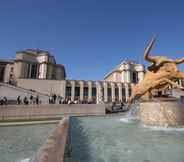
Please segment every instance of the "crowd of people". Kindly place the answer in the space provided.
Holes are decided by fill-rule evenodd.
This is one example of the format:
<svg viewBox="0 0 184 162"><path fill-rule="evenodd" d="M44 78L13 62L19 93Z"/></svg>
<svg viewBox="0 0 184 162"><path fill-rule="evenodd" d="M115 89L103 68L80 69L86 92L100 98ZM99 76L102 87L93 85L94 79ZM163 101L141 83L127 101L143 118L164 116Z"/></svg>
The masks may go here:
<svg viewBox="0 0 184 162"><path fill-rule="evenodd" d="M12 100L13 99L8 99L6 96L0 97L0 105L10 105L14 104L21 105L27 105L34 104L38 105L42 103L42 102L39 96L38 95L36 96L31 95L21 96L19 95L16 99ZM49 96L48 103L51 104L70 104L68 105L73 104L93 104L96 102L86 100L82 100L76 99L73 101L69 98L64 98L59 95L53 94Z"/></svg>
<svg viewBox="0 0 184 162"><path fill-rule="evenodd" d="M94 104L96 103L92 101L82 100L76 99L73 101L70 100L72 99L66 98L67 99L63 100L63 104Z"/></svg>
<svg viewBox="0 0 184 162"><path fill-rule="evenodd" d="M0 105L6 105L15 104L19 105L24 104L24 105L35 104L41 104L41 100L40 100L38 95L36 96L30 95L29 97L27 96L23 96L25 97L18 96L16 100L10 99L8 99L5 95L4 97L0 97Z"/></svg>
<svg viewBox="0 0 184 162"><path fill-rule="evenodd" d="M8 103L7 97L3 96L5 97L0 97L0 105L7 105Z"/></svg>
<svg viewBox="0 0 184 162"><path fill-rule="evenodd" d="M36 105L41 104L41 100L40 100L38 95L36 96L30 95L30 97L24 96L26 97L21 98L21 96L18 96L17 99L17 103L18 105L22 104L26 105L33 104L38 104Z"/></svg>
<svg viewBox="0 0 184 162"><path fill-rule="evenodd" d="M84 100L75 99L73 102L70 98L65 98L65 99L62 97L58 95L58 97L56 94L52 94L51 96L50 94L49 100L49 104L91 104L96 102Z"/></svg>
<svg viewBox="0 0 184 162"><path fill-rule="evenodd" d="M38 105L42 103L42 102L39 96L37 95L35 96L31 95L21 96L19 95L15 101L14 99L13 103L11 99L7 99L7 97L6 96L0 97L0 105L6 105L10 104L25 105L34 104ZM77 98L73 101L69 97L63 98L62 96L54 94L52 94L49 96L48 103L51 104L69 104L67 105L76 104L95 104L95 101L91 100L92 101L86 100L81 100ZM117 103L116 105L115 102L112 102L112 110L115 106L116 107ZM124 107L123 102L120 103L121 107Z"/></svg>

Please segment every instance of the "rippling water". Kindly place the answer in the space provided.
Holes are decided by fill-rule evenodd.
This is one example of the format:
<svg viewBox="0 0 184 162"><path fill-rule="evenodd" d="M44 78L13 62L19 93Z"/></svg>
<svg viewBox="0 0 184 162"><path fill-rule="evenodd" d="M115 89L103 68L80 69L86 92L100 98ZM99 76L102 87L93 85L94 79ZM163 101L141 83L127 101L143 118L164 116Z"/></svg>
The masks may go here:
<svg viewBox="0 0 184 162"><path fill-rule="evenodd" d="M18 162L30 162L31 159L29 158L25 158L27 159L23 159Z"/></svg>
<svg viewBox="0 0 184 162"><path fill-rule="evenodd" d="M146 127L140 124L136 121L126 117L118 117L115 116L111 117L92 117L72 118L72 124L70 130L71 133L70 140L71 138L70 151L71 156L69 158L66 154L65 162L184 162L184 133L183 128L178 129L179 131L175 129L157 129L150 127Z"/></svg>
<svg viewBox="0 0 184 162"><path fill-rule="evenodd" d="M0 127L0 162L28 162L34 155L47 138L50 133L51 133L55 126L55 124L44 124L40 125L34 125L18 126Z"/></svg>

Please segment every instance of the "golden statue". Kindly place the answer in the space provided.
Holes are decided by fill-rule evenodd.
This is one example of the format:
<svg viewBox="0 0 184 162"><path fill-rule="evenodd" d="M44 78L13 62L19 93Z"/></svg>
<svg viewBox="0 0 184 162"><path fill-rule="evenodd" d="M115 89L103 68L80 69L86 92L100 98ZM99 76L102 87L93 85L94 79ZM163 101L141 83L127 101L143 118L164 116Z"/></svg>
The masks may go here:
<svg viewBox="0 0 184 162"><path fill-rule="evenodd" d="M128 104L131 104L134 100L139 98L147 93L149 95L147 96L152 96L152 90L158 89L163 90L167 89L170 85L183 90L184 88L175 83L178 79L184 79L184 73L178 70L177 65L178 64L180 64L184 62L184 58L173 60L163 56L150 56L149 54L154 44L155 40L154 38L153 38L145 50L144 55L144 59L147 61L152 63L148 68L148 70L146 71L144 79L134 87L132 94L129 98L128 100Z"/></svg>

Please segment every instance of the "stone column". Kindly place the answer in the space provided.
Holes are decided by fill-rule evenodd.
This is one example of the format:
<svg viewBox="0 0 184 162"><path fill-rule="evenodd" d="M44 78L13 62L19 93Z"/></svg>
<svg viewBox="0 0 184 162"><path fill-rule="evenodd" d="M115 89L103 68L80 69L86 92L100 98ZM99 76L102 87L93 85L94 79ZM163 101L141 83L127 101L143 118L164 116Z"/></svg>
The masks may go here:
<svg viewBox="0 0 184 162"><path fill-rule="evenodd" d="M80 100L83 101L84 97L84 82L82 81L79 82L80 86Z"/></svg>
<svg viewBox="0 0 184 162"><path fill-rule="evenodd" d="M111 83L111 92L112 102L115 102L115 83Z"/></svg>
<svg viewBox="0 0 184 162"><path fill-rule="evenodd" d="M92 81L88 81L88 101L92 101Z"/></svg>
<svg viewBox="0 0 184 162"><path fill-rule="evenodd" d="M74 101L75 97L75 81L71 81L71 87L72 85L71 90L71 101Z"/></svg>
<svg viewBox="0 0 184 162"><path fill-rule="evenodd" d="M107 82L105 82L103 83L104 91L104 102L108 102L108 86Z"/></svg>
<svg viewBox="0 0 184 162"><path fill-rule="evenodd" d="M40 65L39 71L40 75L39 73L39 78L44 79L48 78L47 77L47 65L48 64L44 63Z"/></svg>
<svg viewBox="0 0 184 162"><path fill-rule="evenodd" d="M178 81L180 86L182 86L182 80L180 78Z"/></svg>
<svg viewBox="0 0 184 162"><path fill-rule="evenodd" d="M102 90L101 83L97 81L96 84L96 91L97 89L96 96L96 103L99 104L102 102Z"/></svg>
<svg viewBox="0 0 184 162"><path fill-rule="evenodd" d="M143 71L139 71L138 74L138 78L140 83L144 78L144 72Z"/></svg>
<svg viewBox="0 0 184 162"><path fill-rule="evenodd" d="M121 80L124 84L126 81L126 71L123 70L121 73L121 77L122 75Z"/></svg>
<svg viewBox="0 0 184 162"><path fill-rule="evenodd" d="M20 62L19 61L15 62L15 64L14 73L16 78L20 78L24 77L23 73L24 67L23 66L23 62ZM26 68L26 70L27 70L27 69Z"/></svg>
<svg viewBox="0 0 184 162"><path fill-rule="evenodd" d="M122 101L122 83L118 83L117 86L118 84L118 91L119 97L119 101Z"/></svg>
<svg viewBox="0 0 184 162"><path fill-rule="evenodd" d="M61 94L60 92L61 98L62 96L64 100L66 97L66 80L62 80L61 83Z"/></svg>
<svg viewBox="0 0 184 162"><path fill-rule="evenodd" d="M3 80L3 82L7 83L8 81L9 83L10 75L10 70L9 66L11 65L8 64L6 65L0 65L0 71L4 71Z"/></svg>
<svg viewBox="0 0 184 162"><path fill-rule="evenodd" d="M125 97L126 103L128 101L129 95L129 86L126 82L125 85Z"/></svg>
<svg viewBox="0 0 184 162"><path fill-rule="evenodd" d="M127 70L126 73L126 82L129 83L131 82L130 70Z"/></svg>

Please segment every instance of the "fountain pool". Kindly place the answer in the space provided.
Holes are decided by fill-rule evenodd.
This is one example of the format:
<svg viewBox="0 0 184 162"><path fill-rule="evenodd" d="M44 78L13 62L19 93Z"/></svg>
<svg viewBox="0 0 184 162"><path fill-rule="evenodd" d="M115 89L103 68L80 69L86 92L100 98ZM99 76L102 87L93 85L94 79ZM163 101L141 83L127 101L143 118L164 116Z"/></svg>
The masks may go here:
<svg viewBox="0 0 184 162"><path fill-rule="evenodd" d="M56 124L41 124L39 125L30 125L18 126L14 126L0 127L0 162L28 162L30 158L32 158L34 155L45 141L49 135L53 130L55 128Z"/></svg>
<svg viewBox="0 0 184 162"><path fill-rule="evenodd" d="M143 125L133 118L122 116L102 116L98 117L70 117L69 137L69 141L65 149L65 162L156 162L184 162L184 128L174 128L152 127ZM47 138L53 131L57 124L43 124L41 125L11 126L12 127L0 127L0 162L27 162L34 157L36 153L45 142Z"/></svg>
<svg viewBox="0 0 184 162"><path fill-rule="evenodd" d="M72 117L70 120L70 141L69 145L66 149L70 148L70 154L65 154L65 162L156 162L184 162L184 128L166 128L166 129L158 127L146 127L140 124L139 122L118 116L106 117Z"/></svg>

